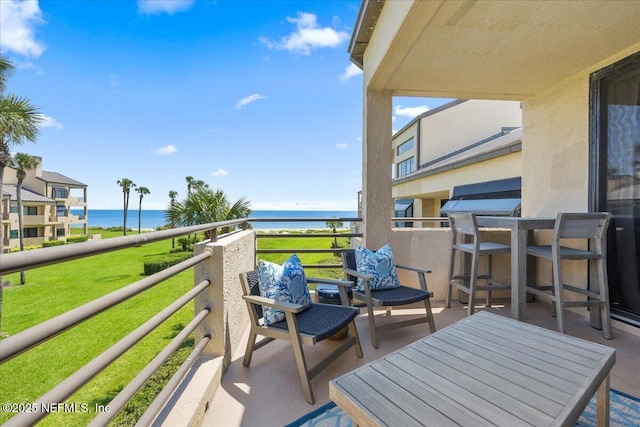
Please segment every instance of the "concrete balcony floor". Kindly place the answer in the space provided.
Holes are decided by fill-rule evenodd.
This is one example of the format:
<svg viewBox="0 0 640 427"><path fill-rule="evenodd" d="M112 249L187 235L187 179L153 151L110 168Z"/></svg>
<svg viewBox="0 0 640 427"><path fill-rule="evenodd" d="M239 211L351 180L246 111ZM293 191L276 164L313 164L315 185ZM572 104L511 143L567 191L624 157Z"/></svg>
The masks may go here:
<svg viewBox="0 0 640 427"><path fill-rule="evenodd" d="M364 355L364 359L356 358L354 351L348 351L311 381L316 401L314 405L309 405L303 395L290 343L276 341L254 352L250 367L243 367L242 360L248 333L244 337L238 347L203 420L202 426L282 426L329 402L328 384L330 380L412 342L428 334L428 326L418 325L385 332L379 335L380 348L376 350L371 345L366 314L361 314L356 320ZM565 326L568 334L604 345L616 348L616 360L611 377L611 387L634 396L640 396L640 356L640 337L614 328L612 341L604 339L600 331L590 327L588 321L583 316L567 312ZM458 302L452 303L452 308L446 309L443 302L432 302L437 330L466 317L466 306ZM527 303L527 322L556 331L556 319L551 316L550 305L542 303ZM326 340L313 347L305 346L308 362L312 365L327 346L336 345L335 341ZM510 317L509 304L495 304L492 308L479 308ZM392 316L411 315L412 309L394 309Z"/></svg>

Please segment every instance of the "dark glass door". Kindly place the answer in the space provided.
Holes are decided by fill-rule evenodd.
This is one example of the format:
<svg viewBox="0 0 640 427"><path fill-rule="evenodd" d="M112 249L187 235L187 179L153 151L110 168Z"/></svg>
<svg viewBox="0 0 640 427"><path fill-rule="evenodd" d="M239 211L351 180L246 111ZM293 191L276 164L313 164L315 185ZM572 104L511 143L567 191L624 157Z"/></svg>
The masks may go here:
<svg viewBox="0 0 640 427"><path fill-rule="evenodd" d="M594 210L611 212L613 216L608 236L608 272L611 307L613 316L632 323L640 324L640 52L591 75L591 105L592 109L591 126L591 176L592 206Z"/></svg>

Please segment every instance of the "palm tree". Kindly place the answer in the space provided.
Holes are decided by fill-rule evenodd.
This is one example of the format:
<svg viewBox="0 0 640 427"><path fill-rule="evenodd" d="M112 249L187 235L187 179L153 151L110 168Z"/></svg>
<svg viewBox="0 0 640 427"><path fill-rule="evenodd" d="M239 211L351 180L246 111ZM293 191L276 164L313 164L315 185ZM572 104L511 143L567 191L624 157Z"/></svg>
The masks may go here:
<svg viewBox="0 0 640 427"><path fill-rule="evenodd" d="M170 190L168 194L168 195L170 199L170 203L171 207L174 203L175 204L178 194L178 192L173 190ZM172 249L175 249L175 238L172 238Z"/></svg>
<svg viewBox="0 0 640 427"><path fill-rule="evenodd" d="M231 205L226 194L221 190L212 190L206 186L198 186L192 187L192 191L188 194L184 200L174 202L169 205L165 215L166 220L172 227L181 226L179 227L218 222L228 220L248 217L251 212L250 203L243 197ZM205 232L205 237L210 238L208 232Z"/></svg>
<svg viewBox="0 0 640 427"><path fill-rule="evenodd" d="M23 182L26 175L26 171L34 169L39 165L40 161L38 157L23 153L16 153L13 159L13 165L16 169L17 184L16 189L18 216L18 218L19 251L24 251L23 220L23 211L21 191ZM20 279L20 284L24 285L26 281L25 272L21 270Z"/></svg>
<svg viewBox="0 0 640 427"><path fill-rule="evenodd" d="M129 203L129 199L130 189L137 187L131 180L127 178L123 178L116 183L122 187L123 195L123 206L124 204L123 221L124 234L126 237L127 227L127 216Z"/></svg>
<svg viewBox="0 0 640 427"><path fill-rule="evenodd" d="M331 220L326 222L326 223L327 228L333 229L332 230L335 235L337 232L337 228L342 228L343 226L343 222L338 220ZM333 248L337 249L338 247L337 236L334 236L334 241ZM340 254L336 254L337 257Z"/></svg>
<svg viewBox="0 0 640 427"><path fill-rule="evenodd" d="M5 94L7 80L13 75L15 68L10 61L0 56L0 219L3 213L3 206L1 202L2 194L2 186L5 167L11 163L10 145L19 145L26 141L35 142L40 129L39 124L44 120L37 108L32 105L28 99L11 94ZM0 326L2 315L2 285L3 281L0 276ZM4 238L3 226L0 225L0 254L1 256Z"/></svg>
<svg viewBox="0 0 640 427"><path fill-rule="evenodd" d="M150 192L148 188L143 186L138 186L135 191L139 193L139 203L138 234L142 233L141 232L141 205L144 195L146 195L150 194Z"/></svg>
<svg viewBox="0 0 640 427"><path fill-rule="evenodd" d="M187 184L187 192L188 194L191 192L193 181L194 183L194 179L192 176L189 176L185 177Z"/></svg>

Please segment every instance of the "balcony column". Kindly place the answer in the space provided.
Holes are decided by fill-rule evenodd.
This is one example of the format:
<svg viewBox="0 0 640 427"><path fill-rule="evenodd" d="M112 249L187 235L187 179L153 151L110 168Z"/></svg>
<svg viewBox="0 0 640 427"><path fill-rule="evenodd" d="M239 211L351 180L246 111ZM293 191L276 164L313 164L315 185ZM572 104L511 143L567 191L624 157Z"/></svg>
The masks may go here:
<svg viewBox="0 0 640 427"><path fill-rule="evenodd" d="M393 160L391 144L392 136L392 97L390 91L382 91L366 90L364 102L363 168L363 202L362 206L363 226L363 243L372 250L376 250L383 245L390 242L391 234L391 218L393 214L393 205L391 187L391 168Z"/></svg>

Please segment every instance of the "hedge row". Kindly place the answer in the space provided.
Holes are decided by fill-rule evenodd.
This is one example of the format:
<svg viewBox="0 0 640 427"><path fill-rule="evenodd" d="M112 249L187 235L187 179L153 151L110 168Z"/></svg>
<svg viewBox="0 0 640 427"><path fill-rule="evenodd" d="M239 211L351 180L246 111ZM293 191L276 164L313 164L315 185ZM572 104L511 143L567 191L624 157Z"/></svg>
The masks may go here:
<svg viewBox="0 0 640 427"><path fill-rule="evenodd" d="M178 253L170 254L148 261L144 262L144 275L151 275L177 264L190 258L193 254L190 252L182 252Z"/></svg>

